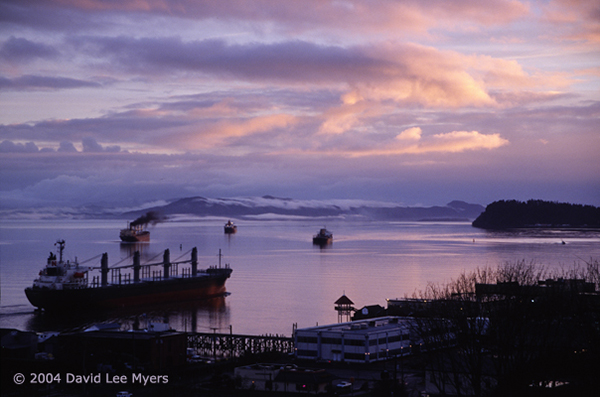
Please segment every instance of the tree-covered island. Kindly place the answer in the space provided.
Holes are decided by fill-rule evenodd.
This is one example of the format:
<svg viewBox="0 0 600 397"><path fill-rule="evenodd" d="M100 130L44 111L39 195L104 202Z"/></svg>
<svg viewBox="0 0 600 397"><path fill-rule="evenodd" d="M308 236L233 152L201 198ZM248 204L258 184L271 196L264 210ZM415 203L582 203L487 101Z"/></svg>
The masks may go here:
<svg viewBox="0 0 600 397"><path fill-rule="evenodd" d="M600 227L600 207L585 205L553 202L538 200L530 200L526 202L522 202L515 200L503 200L490 203L483 212L471 224L475 227L485 229L502 229L536 227L561 227L594 228Z"/></svg>

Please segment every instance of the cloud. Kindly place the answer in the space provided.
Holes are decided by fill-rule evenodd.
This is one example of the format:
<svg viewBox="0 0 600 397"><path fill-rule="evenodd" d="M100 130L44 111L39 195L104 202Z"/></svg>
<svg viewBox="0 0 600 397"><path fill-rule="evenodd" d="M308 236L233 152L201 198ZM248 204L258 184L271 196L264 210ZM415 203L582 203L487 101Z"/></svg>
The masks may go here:
<svg viewBox="0 0 600 397"><path fill-rule="evenodd" d="M370 61L369 66L346 80L348 91L340 97L341 104L323 113L324 120L320 129L322 133L340 134L358 126L370 123L373 119L387 113L393 113L397 111L390 103L406 107L423 107L435 109L475 107L500 108L556 99L563 95L559 90L574 82L562 73L528 73L515 61L477 55L465 55L452 51L443 51L430 47L413 44L394 45L386 43L368 48L356 48L352 50Z"/></svg>
<svg viewBox="0 0 600 397"><path fill-rule="evenodd" d="M596 47L600 40L600 12L598 5L595 1L567 0L553 0L544 5L544 18L553 25L554 34L558 34L571 40L583 41L591 43Z"/></svg>
<svg viewBox="0 0 600 397"><path fill-rule="evenodd" d="M399 134L396 137L397 140L405 141L406 140L420 140L422 132L421 128L417 127L413 127L403 131Z"/></svg>
<svg viewBox="0 0 600 397"><path fill-rule="evenodd" d="M34 142L28 142L24 144L20 143L15 143L9 140L5 140L0 143L0 153L42 153L55 152L53 151L64 153L79 153L73 143L68 141L61 141L58 148L55 150L46 146L40 150ZM116 153L121 152L121 148L117 145L103 146L98 143L94 138L88 137L82 138L82 151L88 153Z"/></svg>
<svg viewBox="0 0 600 397"><path fill-rule="evenodd" d="M244 0L232 0L225 2L217 2L209 0L189 0L171 1L139 0L126 2L94 0L81 1L75 0L50 0L43 3L43 7L31 9L21 2L14 0L5 2L4 18L12 23L36 26L32 23L50 29L59 29L64 14L79 14L79 20L74 23L77 28L84 29L86 24L81 20L83 16L98 15L97 20L116 12L129 17L154 16L197 20L201 21L220 20L236 25L244 22L258 25L268 23L279 32L297 33L311 31L321 32L325 26L328 31L343 31L350 35L371 34L396 34L404 32L423 33L442 24L452 27L468 24L492 25L509 23L528 14L528 6L516 0L489 0L484 3L468 0L456 0L448 3L431 0L380 1L376 5L358 0L307 0L300 2L283 2L276 0L260 0L249 3ZM35 12L29 19L25 17L27 10ZM50 18L37 14L43 10ZM52 24L52 17L58 20Z"/></svg>
<svg viewBox="0 0 600 397"><path fill-rule="evenodd" d="M438 153L457 153L467 151L486 150L496 149L509 144L508 140L503 138L498 134L483 134L477 131L454 131L447 133L441 133L423 137L421 128L417 127L412 127L395 136L393 141L380 142L377 147L372 147L368 149L341 151L337 155L353 157L376 156L424 155Z"/></svg>
<svg viewBox="0 0 600 397"><path fill-rule="evenodd" d="M74 153L79 151L75 148L75 147L72 142L63 141L61 142L60 143L59 148L56 150L59 152L70 153Z"/></svg>
<svg viewBox="0 0 600 397"><path fill-rule="evenodd" d="M38 153L39 149L36 144L32 142L28 142L24 144L20 143L15 143L11 141L5 140L0 143L0 153Z"/></svg>
<svg viewBox="0 0 600 397"><path fill-rule="evenodd" d="M28 62L37 59L53 59L58 57L60 53L54 47L28 40L24 38L18 38L11 36L10 38L0 45L0 59L13 63L14 62Z"/></svg>
<svg viewBox="0 0 600 397"><path fill-rule="evenodd" d="M126 71L150 76L171 73L195 72L201 74L208 73L223 80L240 79L259 82L269 81L304 82L311 80L315 85L320 82L343 81L350 75L354 75L371 67L376 62L352 50L339 46L328 46L297 40L272 43L260 43L230 44L221 39L211 39L191 41L185 41L178 37L144 38L139 39L122 36L117 37L79 37L71 39L70 43L80 51L105 62L109 65L116 65Z"/></svg>
<svg viewBox="0 0 600 397"><path fill-rule="evenodd" d="M22 139L28 139L55 142L72 141L82 141L89 137L101 137L102 141L108 144L135 143L140 150L148 145L152 146L162 135L168 135L172 128L190 125L191 121L176 117L162 117L152 112L127 111L119 113L112 113L105 116L76 119L46 120L35 123L28 123L0 125L0 135L13 140Z"/></svg>
<svg viewBox="0 0 600 397"><path fill-rule="evenodd" d="M433 136L432 144L424 147L425 151L461 152L466 150L489 149L494 149L508 144L509 142L498 134L482 134L476 131L453 131L453 132L442 134L437 134Z"/></svg>
<svg viewBox="0 0 600 397"><path fill-rule="evenodd" d="M265 83L308 84L315 87L321 84L337 85L344 84L349 88L341 99L345 105L352 105L362 100L391 100L402 103L447 107L470 106L496 106L496 102L488 89L519 90L524 87L565 85L569 81L562 76L560 80L554 80L558 75L549 73L533 76L525 72L517 62L493 58L489 56L465 55L452 51L444 51L417 44L372 43L368 46L326 46L299 40L270 43L229 44L223 40L212 39L186 42L179 38L150 38L138 39L122 37L80 37L71 40L76 47L112 67L116 65L124 70L150 76L167 74L196 73L199 78L208 74L225 81L241 80L253 83Z"/></svg>
<svg viewBox="0 0 600 397"><path fill-rule="evenodd" d="M102 87L99 83L64 77L44 76L36 75L23 75L23 76L12 79L0 76L0 89L9 90L40 90L49 89L54 90L63 89L86 88L90 87L95 88Z"/></svg>
<svg viewBox="0 0 600 397"><path fill-rule="evenodd" d="M217 146L221 146L229 141L257 134L267 133L275 129L280 129L289 127L298 122L294 116L283 114L276 114L264 116L254 117L242 120L223 120L206 126L200 131L188 133L184 133L178 136L169 138L177 142L180 148L189 150L200 149L205 149Z"/></svg>
<svg viewBox="0 0 600 397"><path fill-rule="evenodd" d="M370 107L374 109L376 106L370 105L361 98L359 102L355 102L345 103L337 107L332 108L324 112L321 118L324 120L319 128L319 134L341 134L351 129L360 123L361 117L365 116ZM343 95L343 99L347 100L348 95Z"/></svg>
<svg viewBox="0 0 600 397"><path fill-rule="evenodd" d="M103 153L101 152L116 153L121 152L121 148L117 145L105 146L100 145L94 138L88 137L84 137L82 140L82 146L83 152L92 153Z"/></svg>
<svg viewBox="0 0 600 397"><path fill-rule="evenodd" d="M5 0L0 3L0 21L6 26L20 30L23 27L39 31L48 31L69 32L92 29L106 24L106 21L98 21L98 14L88 14L77 7L68 7L58 1L35 1Z"/></svg>

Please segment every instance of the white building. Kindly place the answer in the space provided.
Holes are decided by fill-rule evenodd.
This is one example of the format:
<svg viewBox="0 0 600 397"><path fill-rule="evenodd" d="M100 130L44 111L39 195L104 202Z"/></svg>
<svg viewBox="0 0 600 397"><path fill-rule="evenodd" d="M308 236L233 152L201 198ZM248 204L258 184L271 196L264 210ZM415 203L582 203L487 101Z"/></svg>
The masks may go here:
<svg viewBox="0 0 600 397"><path fill-rule="evenodd" d="M383 360L407 354L420 347L420 342L411 331L415 321L408 317L401 317L389 316L329 325L318 326L296 330L295 334L296 358L303 359L354 362L361 362L365 363Z"/></svg>

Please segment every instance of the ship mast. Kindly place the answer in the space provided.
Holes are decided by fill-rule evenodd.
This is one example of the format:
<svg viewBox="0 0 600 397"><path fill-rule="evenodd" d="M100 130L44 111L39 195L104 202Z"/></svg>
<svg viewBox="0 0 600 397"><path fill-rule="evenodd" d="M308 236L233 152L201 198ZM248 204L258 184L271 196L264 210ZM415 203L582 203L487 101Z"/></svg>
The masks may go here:
<svg viewBox="0 0 600 397"><path fill-rule="evenodd" d="M65 244L65 241L63 240L59 240L55 243L55 247L57 244L59 247L59 263L62 263L63 261L63 252Z"/></svg>

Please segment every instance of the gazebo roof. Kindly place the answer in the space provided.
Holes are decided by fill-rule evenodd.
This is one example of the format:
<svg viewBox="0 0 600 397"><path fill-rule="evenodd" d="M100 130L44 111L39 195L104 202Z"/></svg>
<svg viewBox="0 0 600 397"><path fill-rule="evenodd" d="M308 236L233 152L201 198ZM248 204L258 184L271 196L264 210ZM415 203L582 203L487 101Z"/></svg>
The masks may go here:
<svg viewBox="0 0 600 397"><path fill-rule="evenodd" d="M351 305L354 303L344 294L334 303L337 305Z"/></svg>

